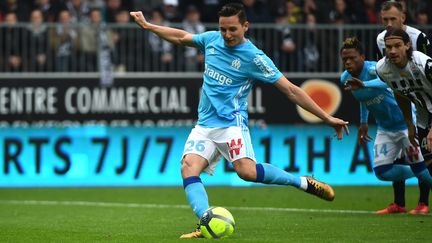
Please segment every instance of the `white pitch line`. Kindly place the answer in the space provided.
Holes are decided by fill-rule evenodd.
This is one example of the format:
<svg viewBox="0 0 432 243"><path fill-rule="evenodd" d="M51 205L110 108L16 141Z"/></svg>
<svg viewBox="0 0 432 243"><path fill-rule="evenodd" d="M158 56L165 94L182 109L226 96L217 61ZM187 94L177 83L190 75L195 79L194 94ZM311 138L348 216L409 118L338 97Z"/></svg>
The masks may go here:
<svg viewBox="0 0 432 243"><path fill-rule="evenodd" d="M80 201L56 201L34 200L0 200L0 204L27 205L54 206L52 205L71 206L78 206L101 207L112 207L135 208L168 208L185 209L189 209L189 205L178 205L156 204L127 203L109 202L102 202ZM373 214L373 211L355 210L347 210L325 209L315 209L293 208L285 208L263 207L247 207L225 206L231 210L252 211L265 211L288 212L314 212L323 213L346 214Z"/></svg>

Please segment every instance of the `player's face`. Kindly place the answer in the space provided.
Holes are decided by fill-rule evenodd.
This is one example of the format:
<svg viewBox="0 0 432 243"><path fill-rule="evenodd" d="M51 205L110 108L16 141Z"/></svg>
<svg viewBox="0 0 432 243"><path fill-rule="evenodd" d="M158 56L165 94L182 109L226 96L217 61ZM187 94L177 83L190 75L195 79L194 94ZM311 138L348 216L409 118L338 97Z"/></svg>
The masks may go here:
<svg viewBox="0 0 432 243"><path fill-rule="evenodd" d="M244 42L245 40L244 34L248 29L248 24L247 20L244 24L241 24L237 15L236 16L224 17L220 17L219 20L219 28L225 43L225 45L230 46L228 47L233 47L240 44Z"/></svg>
<svg viewBox="0 0 432 243"><path fill-rule="evenodd" d="M346 48L342 50L341 55L343 65L345 70L347 70L350 74L354 76L358 76L360 74L364 64L365 56L359 53L356 49L352 48Z"/></svg>
<svg viewBox="0 0 432 243"><path fill-rule="evenodd" d="M402 39L398 38L389 38L385 40L385 44L386 56L390 61L392 63L399 67L404 68L408 61L407 52L407 51L410 47L410 43L405 44Z"/></svg>
<svg viewBox="0 0 432 243"><path fill-rule="evenodd" d="M401 29L404 23L405 19L405 14L399 11L396 7L393 7L386 11L381 11L381 19L382 23L385 27L387 30L391 28L397 28Z"/></svg>

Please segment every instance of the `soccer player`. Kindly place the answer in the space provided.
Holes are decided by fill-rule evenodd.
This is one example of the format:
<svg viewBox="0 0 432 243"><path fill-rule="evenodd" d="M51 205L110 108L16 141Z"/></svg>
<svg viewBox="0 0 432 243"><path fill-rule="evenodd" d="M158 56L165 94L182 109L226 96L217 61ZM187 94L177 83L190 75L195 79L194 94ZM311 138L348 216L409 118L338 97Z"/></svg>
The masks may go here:
<svg viewBox="0 0 432 243"><path fill-rule="evenodd" d="M186 142L183 153L181 171L184 189L190 205L197 217L201 218L209 206L207 193L199 176L204 171L212 175L221 155L233 164L234 169L240 178L249 181L269 184L290 185L326 200L332 201L335 195L333 189L328 185L318 181L311 177L298 177L267 163L256 163L248 128L247 97L255 80L273 84L284 93L292 101L315 115L334 128L338 139L342 139L344 130L348 134L347 122L331 116L322 110L303 90L293 84L279 71L268 57L244 36L249 26L243 6L237 3L227 3L219 12L219 31L210 31L193 35L183 30L151 24L146 20L141 12L130 12L131 15L139 26L154 33L163 39L175 44L196 47L202 50L205 56L203 83L198 110L198 123L192 130ZM191 233L182 235L181 238L202 238L201 231L197 230Z"/></svg>
<svg viewBox="0 0 432 243"><path fill-rule="evenodd" d="M386 29L384 30L377 36L378 60L382 58L385 54L384 36L389 28L398 28L402 29L408 33L412 44L412 48L431 56L432 50L430 42L425 34L419 30L410 26L404 24L406 16L405 15L403 6L400 2L394 1L386 1L382 3L380 13L381 17L381 21ZM376 212L382 214L406 212L405 205L405 181L393 182L394 196L394 202L392 203L386 208ZM429 214L429 187L425 184L419 181L419 185L420 195L417 207L409 212L411 214ZM428 168L431 173L432 171L432 164L427 161L429 164Z"/></svg>
<svg viewBox="0 0 432 243"><path fill-rule="evenodd" d="M399 28L395 28L387 30L384 38L385 42L386 56L377 62L376 68L377 72L381 79L385 81L394 92L396 100L404 115L408 128L409 140L413 146L417 148L420 143L420 152L416 149L408 151L411 159L423 155L426 161L431 160L432 142L432 58L418 51L413 51L409 35L403 30ZM413 170L416 175L421 171L422 175L421 180L427 183L430 190L432 183L426 179L430 175L426 168L419 167ZM416 110L416 117L417 123L413 125L411 102L415 104ZM418 135L419 144L417 140Z"/></svg>
<svg viewBox="0 0 432 243"><path fill-rule="evenodd" d="M346 90L351 91L354 96L360 103L360 125L357 138L359 143L364 143L372 139L368 134L368 118L369 112L374 116L378 127L376 137L374 143L374 171L378 179L386 181L395 181L404 180L416 176L421 180L427 180L432 186L432 179L425 167L424 160L421 153L414 157L406 156L404 157L410 165L394 164L395 159L402 153L408 155L407 151L420 151L417 144L415 148L411 145L408 136L408 129L401 110L400 110L391 90L377 75L375 67L376 61L365 61L364 49L357 38L347 38L341 48L340 53L345 70L341 75L340 80L343 85L346 85Z"/></svg>

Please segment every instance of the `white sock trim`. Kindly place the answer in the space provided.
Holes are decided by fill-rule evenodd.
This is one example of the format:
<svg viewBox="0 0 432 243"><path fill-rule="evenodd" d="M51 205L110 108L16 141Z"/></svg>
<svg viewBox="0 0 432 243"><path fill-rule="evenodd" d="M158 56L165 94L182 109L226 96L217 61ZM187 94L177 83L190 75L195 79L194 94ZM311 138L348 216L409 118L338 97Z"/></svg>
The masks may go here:
<svg viewBox="0 0 432 243"><path fill-rule="evenodd" d="M302 176L301 178L300 176L301 184L300 182L300 186L299 188L305 191L307 190L307 184L308 186L307 180L306 178Z"/></svg>

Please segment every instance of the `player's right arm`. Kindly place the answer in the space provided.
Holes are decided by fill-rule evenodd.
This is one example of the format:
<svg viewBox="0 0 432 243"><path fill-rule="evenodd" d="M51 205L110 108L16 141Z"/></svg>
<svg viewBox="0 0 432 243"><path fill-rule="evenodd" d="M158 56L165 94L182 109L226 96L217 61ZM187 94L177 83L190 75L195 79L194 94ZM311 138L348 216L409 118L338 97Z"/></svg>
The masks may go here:
<svg viewBox="0 0 432 243"><path fill-rule="evenodd" d="M179 45L195 47L195 45L192 40L193 35L190 33L183 30L154 24L148 22L141 11L137 11L135 12L130 12L130 15L139 26L144 29L153 32L161 38L167 41L176 45Z"/></svg>
<svg viewBox="0 0 432 243"><path fill-rule="evenodd" d="M286 77L282 76L275 82L275 86L285 94L291 101L318 117L331 126L335 129L337 138L342 140L344 130L347 135L349 135L348 122L334 117L330 115L320 108L306 92L299 87L290 82Z"/></svg>
<svg viewBox="0 0 432 243"><path fill-rule="evenodd" d="M368 133L368 119L369 111L366 106L363 102L360 102L360 125L358 129L357 137L357 141L359 145L367 142L372 140ZM341 76L340 78L340 82L346 87L343 88L347 91L351 91L358 90L364 88L364 82L359 79L352 77L348 79L346 70Z"/></svg>
<svg viewBox="0 0 432 243"><path fill-rule="evenodd" d="M412 106L411 102L408 98L403 96L397 92L394 92L394 96L396 101L404 116L404 118L408 128L408 136L410 141L412 145L417 146L418 146L418 144L415 138L416 136L416 128L414 122L413 124L412 110Z"/></svg>
<svg viewBox="0 0 432 243"><path fill-rule="evenodd" d="M360 102L360 125L358 129L357 140L358 144L364 144L372 140L372 138L368 133L368 119L369 111L366 106L363 102Z"/></svg>

